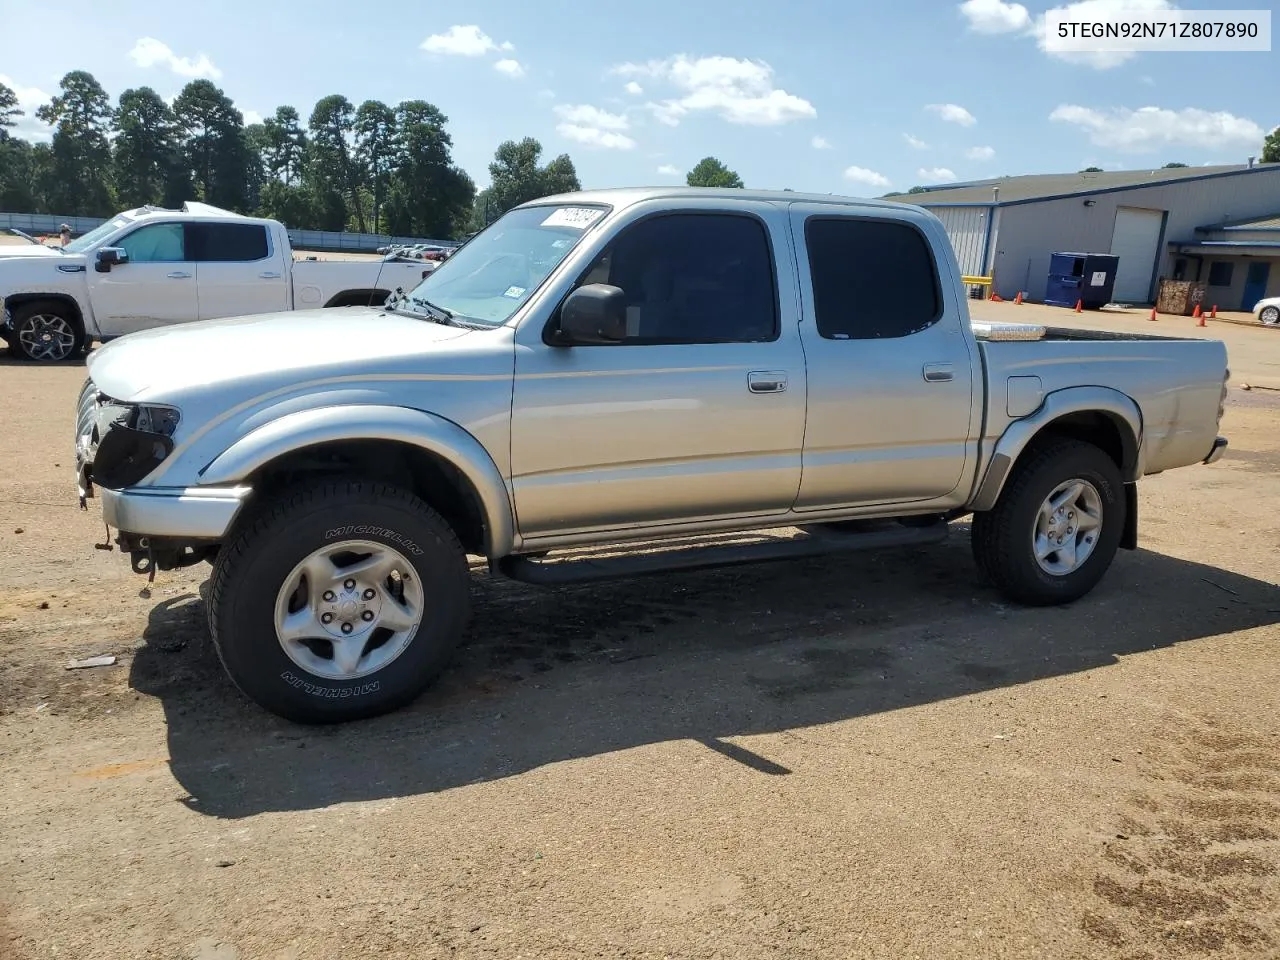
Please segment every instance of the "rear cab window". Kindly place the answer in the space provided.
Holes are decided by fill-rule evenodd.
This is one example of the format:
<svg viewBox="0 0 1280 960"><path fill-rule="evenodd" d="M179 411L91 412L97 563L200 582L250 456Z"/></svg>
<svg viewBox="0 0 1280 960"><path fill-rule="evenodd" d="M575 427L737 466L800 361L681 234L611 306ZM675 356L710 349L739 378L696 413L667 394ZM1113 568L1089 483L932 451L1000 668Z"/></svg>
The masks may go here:
<svg viewBox="0 0 1280 960"><path fill-rule="evenodd" d="M814 215L805 222L805 241L813 291L813 308L818 334L826 339L849 340L904 338L933 326L942 316L941 286L933 253L927 238L914 225L904 221L847 216Z"/></svg>
<svg viewBox="0 0 1280 960"><path fill-rule="evenodd" d="M254 262L266 259L271 255L266 226L261 224L211 223L188 223L187 228L188 255L190 259L201 262Z"/></svg>

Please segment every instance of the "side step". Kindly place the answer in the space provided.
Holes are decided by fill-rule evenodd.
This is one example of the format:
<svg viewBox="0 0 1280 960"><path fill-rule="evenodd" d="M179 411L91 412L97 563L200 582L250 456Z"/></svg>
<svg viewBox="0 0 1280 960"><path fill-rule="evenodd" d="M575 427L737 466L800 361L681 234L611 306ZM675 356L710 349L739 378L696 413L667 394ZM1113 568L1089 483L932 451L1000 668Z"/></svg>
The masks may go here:
<svg viewBox="0 0 1280 960"><path fill-rule="evenodd" d="M789 560L866 550L929 545L945 540L949 532L948 523L938 523L925 527L904 527L850 534L811 532L793 539L752 543L685 547L644 554L574 560L548 560L517 556L504 557L497 562L497 571L513 580L544 586L573 584L665 573L674 571L712 568L772 561Z"/></svg>

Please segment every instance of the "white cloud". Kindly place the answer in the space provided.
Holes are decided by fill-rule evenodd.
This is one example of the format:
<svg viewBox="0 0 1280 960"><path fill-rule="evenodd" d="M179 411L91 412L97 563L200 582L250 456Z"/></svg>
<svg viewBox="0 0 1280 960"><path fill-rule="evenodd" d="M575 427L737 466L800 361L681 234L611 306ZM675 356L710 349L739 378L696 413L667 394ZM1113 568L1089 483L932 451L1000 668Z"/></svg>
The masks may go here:
<svg viewBox="0 0 1280 960"><path fill-rule="evenodd" d="M665 164L657 167L657 173L664 176L682 176L682 171L674 165L669 164Z"/></svg>
<svg viewBox="0 0 1280 960"><path fill-rule="evenodd" d="M420 45L421 49L431 53L461 56L476 57L497 51L511 51L515 47L509 42L497 43L476 25L453 25L445 33L429 35Z"/></svg>
<svg viewBox="0 0 1280 960"><path fill-rule="evenodd" d="M203 52L194 60L176 55L166 44L152 37L143 37L136 41L128 56L138 67L146 69L157 66L165 67L176 75L192 78L206 78L214 80L221 78L222 73Z"/></svg>
<svg viewBox="0 0 1280 960"><path fill-rule="evenodd" d="M814 149L821 150L832 149L832 144L827 139L821 136L814 136L811 140L811 145Z"/></svg>
<svg viewBox="0 0 1280 960"><path fill-rule="evenodd" d="M908 133L904 133L903 136L906 142L912 147L919 150L925 150L929 148L928 143Z"/></svg>
<svg viewBox="0 0 1280 960"><path fill-rule="evenodd" d="M1048 12L1061 12L1066 19L1074 21L1123 21L1127 15L1138 13L1160 13L1178 9L1170 0L1079 0L1075 2L1051 8ZM1036 36L1039 48L1050 56L1069 62L1084 64L1102 70L1113 68L1134 57L1136 53L1125 51L1099 51L1087 52L1046 50L1047 31L1047 14L1040 14L1028 31Z"/></svg>
<svg viewBox="0 0 1280 960"><path fill-rule="evenodd" d="M678 92L678 96L648 105L659 121L674 126L689 113L711 112L730 123L748 125L772 126L816 116L816 110L810 102L775 86L773 69L766 62L721 56L694 58L681 54L670 58L641 64L627 63L614 68L613 72L626 76L647 76L667 83Z"/></svg>
<svg viewBox="0 0 1280 960"><path fill-rule="evenodd" d="M917 170L917 176L926 181L933 183L952 182L957 179L956 174L948 168L942 167L936 167L934 168L921 168Z"/></svg>
<svg viewBox="0 0 1280 960"><path fill-rule="evenodd" d="M967 159L978 161L986 161L994 158L996 150L989 146L977 146L969 148L964 152Z"/></svg>
<svg viewBox="0 0 1280 960"><path fill-rule="evenodd" d="M537 93L537 98L544 100L554 100L556 96L555 91L548 89L540 89Z"/></svg>
<svg viewBox="0 0 1280 960"><path fill-rule="evenodd" d="M562 105L553 108L562 121L555 127L559 133L567 138L586 145L610 149L633 149L636 145L634 140L622 132L629 128L629 123L625 115L615 114L590 105Z"/></svg>
<svg viewBox="0 0 1280 960"><path fill-rule="evenodd" d="M260 113L254 110L243 110L243 119L245 126L263 123L264 119Z"/></svg>
<svg viewBox="0 0 1280 960"><path fill-rule="evenodd" d="M494 62L494 69L497 71L513 78L520 78L524 76L525 72L523 66L515 59L506 58Z"/></svg>
<svg viewBox="0 0 1280 960"><path fill-rule="evenodd" d="M0 74L0 83L10 88L16 96L18 109L22 111L24 115L16 118L12 132L14 136L33 141L42 141L50 139L52 134L51 128L38 119L35 115L37 109L45 104L51 99L51 95L36 87L25 87L15 81L8 76Z"/></svg>
<svg viewBox="0 0 1280 960"><path fill-rule="evenodd" d="M643 94L643 87L635 81L629 81L625 86L626 92L632 95L639 95Z"/></svg>
<svg viewBox="0 0 1280 960"><path fill-rule="evenodd" d="M889 179L876 171L855 165L847 167L844 173L844 177L849 180L875 187L888 188L891 184Z"/></svg>
<svg viewBox="0 0 1280 960"><path fill-rule="evenodd" d="M1212 112L1195 108L1172 110L1149 106L1137 109L1117 108L1103 111L1077 105L1060 105L1049 116L1049 120L1074 125L1087 134L1093 145L1135 153L1147 152L1169 145L1202 146L1206 143L1255 145L1264 139L1265 131L1252 120L1223 111Z"/></svg>
<svg viewBox="0 0 1280 960"><path fill-rule="evenodd" d="M964 107L956 104L947 103L945 104L927 104L925 109L938 115L942 120L967 127L973 125L977 122L975 117Z"/></svg>
<svg viewBox="0 0 1280 960"><path fill-rule="evenodd" d="M1001 34L1024 30L1031 24L1031 18L1026 7L1019 3L1006 3L1001 0L967 0L959 5L959 11L968 22L969 28L975 32L989 34Z"/></svg>

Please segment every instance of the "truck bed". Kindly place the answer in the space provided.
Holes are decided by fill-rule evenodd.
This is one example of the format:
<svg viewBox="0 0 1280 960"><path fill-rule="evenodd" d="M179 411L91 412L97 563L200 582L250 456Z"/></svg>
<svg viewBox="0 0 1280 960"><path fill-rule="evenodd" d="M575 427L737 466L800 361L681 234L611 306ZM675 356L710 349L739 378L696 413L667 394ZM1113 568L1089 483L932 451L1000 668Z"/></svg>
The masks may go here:
<svg viewBox="0 0 1280 960"><path fill-rule="evenodd" d="M1142 418L1143 473L1149 474L1201 462L1210 452L1217 435L1228 372L1226 348L1222 341L1019 324L974 324L988 387L989 400L984 436L996 439L1019 414L1015 398L1084 385L1107 387L1126 395L1138 405Z"/></svg>

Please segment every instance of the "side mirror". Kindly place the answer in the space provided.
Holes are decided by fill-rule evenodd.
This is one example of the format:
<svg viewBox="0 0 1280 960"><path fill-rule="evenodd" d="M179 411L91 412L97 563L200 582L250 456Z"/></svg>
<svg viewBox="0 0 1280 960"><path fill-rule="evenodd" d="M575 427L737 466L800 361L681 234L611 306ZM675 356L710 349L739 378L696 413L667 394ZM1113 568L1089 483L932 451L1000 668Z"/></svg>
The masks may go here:
<svg viewBox="0 0 1280 960"><path fill-rule="evenodd" d="M626 339L626 294L621 288L606 284L594 283L581 286L572 292L561 307L558 339L563 345L616 343Z"/></svg>
<svg viewBox="0 0 1280 960"><path fill-rule="evenodd" d="M96 261L96 272L109 272L113 266L128 264L128 254L124 249L116 247L106 247L98 250Z"/></svg>

